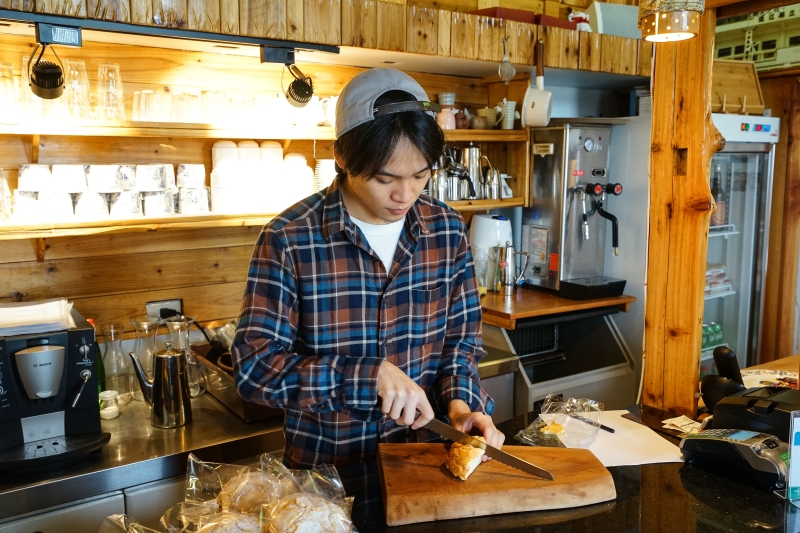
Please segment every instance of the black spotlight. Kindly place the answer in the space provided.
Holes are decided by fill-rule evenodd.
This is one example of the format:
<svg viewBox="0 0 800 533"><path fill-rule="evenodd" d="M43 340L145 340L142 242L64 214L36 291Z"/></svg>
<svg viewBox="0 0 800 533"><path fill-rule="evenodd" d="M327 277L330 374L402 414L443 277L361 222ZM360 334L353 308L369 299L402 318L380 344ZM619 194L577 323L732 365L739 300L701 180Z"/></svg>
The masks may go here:
<svg viewBox="0 0 800 533"><path fill-rule="evenodd" d="M291 64L286 66L295 79L290 84L286 93L288 102L295 107L301 108L308 104L313 94L313 83L311 78L304 75L297 66Z"/></svg>
<svg viewBox="0 0 800 533"><path fill-rule="evenodd" d="M55 99L60 97L64 91L65 85L63 66L54 49L51 47L58 64L42 59L48 44L39 44L31 56L28 67L29 84L33 93L37 96L43 99ZM33 59L39 49L41 46L41 51L35 61Z"/></svg>

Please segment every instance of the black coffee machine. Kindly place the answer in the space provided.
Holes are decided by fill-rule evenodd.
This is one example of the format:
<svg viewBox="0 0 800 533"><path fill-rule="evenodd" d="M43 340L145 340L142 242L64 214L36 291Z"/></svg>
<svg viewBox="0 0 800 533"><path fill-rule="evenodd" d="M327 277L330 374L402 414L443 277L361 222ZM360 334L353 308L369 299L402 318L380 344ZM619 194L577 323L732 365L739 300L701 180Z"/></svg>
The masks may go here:
<svg viewBox="0 0 800 533"><path fill-rule="evenodd" d="M33 470L43 467L52 468L54 464L72 462L101 447L110 440L110 434L101 432L99 409L96 341L93 328L74 308L71 313L77 327L48 333L0 337L0 470Z"/></svg>

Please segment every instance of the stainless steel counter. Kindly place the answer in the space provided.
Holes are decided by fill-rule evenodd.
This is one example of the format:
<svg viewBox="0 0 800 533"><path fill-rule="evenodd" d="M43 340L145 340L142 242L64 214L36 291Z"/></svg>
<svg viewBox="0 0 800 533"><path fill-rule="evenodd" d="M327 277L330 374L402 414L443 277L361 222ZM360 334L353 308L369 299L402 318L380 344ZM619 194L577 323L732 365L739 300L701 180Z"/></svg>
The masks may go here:
<svg viewBox="0 0 800 533"><path fill-rule="evenodd" d="M207 394L192 400L193 422L180 428L160 429L150 425L150 409L143 402L132 402L121 407L121 415L114 420L102 420L102 431L111 433L111 440L102 450L67 468L34 474L0 473L0 520L29 513L106 493L184 474L188 455L191 451L205 461L233 462L254 457L262 453L283 450L282 417L251 423L244 422L211 396Z"/></svg>
<svg viewBox="0 0 800 533"><path fill-rule="evenodd" d="M117 419L101 421L102 431L111 433L111 440L102 450L66 468L33 474L0 473L0 521L111 492L185 474L187 456L191 451L204 460L229 463L252 458L266 452L283 451L282 417L247 424L208 394L192 400L193 422L180 428L168 429L155 428L150 423L150 409L142 402L132 402L121 407L121 414ZM498 350L491 350L478 367L483 379L514 372L518 366L518 357Z"/></svg>

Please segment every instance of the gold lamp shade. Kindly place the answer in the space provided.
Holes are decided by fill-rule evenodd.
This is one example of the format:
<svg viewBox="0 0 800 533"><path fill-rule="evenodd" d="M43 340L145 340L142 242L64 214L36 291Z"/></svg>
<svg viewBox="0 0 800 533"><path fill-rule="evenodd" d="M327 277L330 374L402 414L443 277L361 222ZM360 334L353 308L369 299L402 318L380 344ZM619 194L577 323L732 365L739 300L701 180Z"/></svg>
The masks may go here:
<svg viewBox="0 0 800 533"><path fill-rule="evenodd" d="M700 16L704 11L704 0L640 0L639 9L639 23L644 40L656 42L669 42L685 40L696 36L699 32Z"/></svg>

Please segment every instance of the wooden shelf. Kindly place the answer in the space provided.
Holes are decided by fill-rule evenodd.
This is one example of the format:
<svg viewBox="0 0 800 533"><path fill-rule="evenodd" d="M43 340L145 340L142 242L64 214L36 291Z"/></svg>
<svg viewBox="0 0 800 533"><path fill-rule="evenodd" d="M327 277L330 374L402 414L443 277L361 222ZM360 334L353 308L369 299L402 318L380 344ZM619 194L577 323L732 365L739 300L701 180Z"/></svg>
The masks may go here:
<svg viewBox="0 0 800 533"><path fill-rule="evenodd" d="M62 223L55 222L51 223L33 222L25 224L16 223L10 224L0 222L0 241L89 235L118 232L141 232L170 229L190 229L243 226L262 226L273 218L272 214L211 214L205 215L182 215L178 214L166 217L143 217L132 219L110 219Z"/></svg>
<svg viewBox="0 0 800 533"><path fill-rule="evenodd" d="M467 211L486 210L500 208L524 206L524 198L520 197L513 197L500 200L469 200L446 202L448 206L459 211Z"/></svg>
<svg viewBox="0 0 800 533"><path fill-rule="evenodd" d="M240 128L210 124L190 123L114 121L71 121L27 120L23 123L0 123L0 135L42 135L67 136L147 137L209 138L218 139L250 139L335 140L333 127L306 127L287 126L276 128ZM454 142L463 141L486 142L524 142L528 140L528 130L481 130L463 129L444 131L447 141Z"/></svg>
<svg viewBox="0 0 800 533"><path fill-rule="evenodd" d="M36 221L25 223L20 221L0 222L0 241L27 239L41 239L71 236L82 236L109 233L131 233L162 230L191 229L248 226L263 226L276 215L267 213L255 214L220 214L210 213L206 215L175 215L164 217L142 217L130 219L109 219L86 221L54 222L44 222ZM485 210L504 207L523 206L523 197L499 200L471 200L447 203L448 205L460 211L468 211Z"/></svg>

